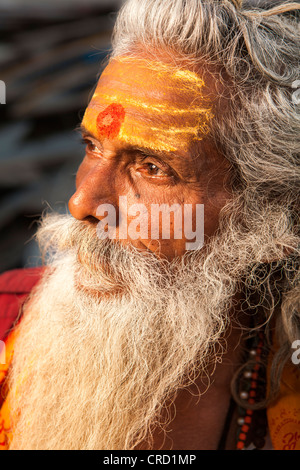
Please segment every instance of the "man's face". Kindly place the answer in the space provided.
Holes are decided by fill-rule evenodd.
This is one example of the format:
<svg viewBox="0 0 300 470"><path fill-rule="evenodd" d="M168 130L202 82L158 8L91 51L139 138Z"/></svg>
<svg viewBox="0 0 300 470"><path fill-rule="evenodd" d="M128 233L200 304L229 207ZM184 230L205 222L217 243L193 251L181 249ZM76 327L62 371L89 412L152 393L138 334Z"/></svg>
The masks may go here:
<svg viewBox="0 0 300 470"><path fill-rule="evenodd" d="M195 231L197 223L196 210L197 205L204 205L204 239L214 234L218 226L219 212L231 195L226 188L229 165L227 160L218 154L208 135L211 121L216 117L216 94L212 77L207 74L196 74L186 68L176 68L164 61L123 56L112 60L103 72L94 95L86 110L82 123L83 136L87 144L85 157L77 173L76 190L69 203L70 212L75 218L91 223L101 221L105 213L98 208L110 203L116 210L116 223L115 238L126 244L130 243L140 250L150 250L170 260L186 252L188 237L184 226L186 222L182 216L182 231L179 237L175 220L171 213L169 236L163 233L162 219L152 216L155 205L176 206L184 216L187 205L191 208L191 227ZM118 221L126 219L126 227L130 226L137 212L130 211L134 204L143 205L144 210L138 212L139 218L138 236L133 236L131 231L124 233Z"/></svg>

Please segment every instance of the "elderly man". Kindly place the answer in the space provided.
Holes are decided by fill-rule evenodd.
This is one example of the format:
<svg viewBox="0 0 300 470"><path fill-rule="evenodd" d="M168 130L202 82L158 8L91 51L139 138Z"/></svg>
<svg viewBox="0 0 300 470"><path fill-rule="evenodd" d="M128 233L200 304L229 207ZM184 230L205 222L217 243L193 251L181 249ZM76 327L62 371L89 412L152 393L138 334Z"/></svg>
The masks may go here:
<svg viewBox="0 0 300 470"><path fill-rule="evenodd" d="M7 305L16 312L16 298L23 302L29 292L15 328L5 335L6 364L1 366L2 400L0 427L0 447L14 449L272 449L300 449L300 399L298 342L300 338L297 282L299 175L297 160L299 121L295 86L298 76L299 31L295 14L299 4L280 4L266 10L242 4L242 0L128 0L120 12L115 27L112 54L80 124L87 150L76 177L76 191L69 202L70 215L49 215L43 218L37 235L46 263L45 269L4 274L0 280Z"/></svg>

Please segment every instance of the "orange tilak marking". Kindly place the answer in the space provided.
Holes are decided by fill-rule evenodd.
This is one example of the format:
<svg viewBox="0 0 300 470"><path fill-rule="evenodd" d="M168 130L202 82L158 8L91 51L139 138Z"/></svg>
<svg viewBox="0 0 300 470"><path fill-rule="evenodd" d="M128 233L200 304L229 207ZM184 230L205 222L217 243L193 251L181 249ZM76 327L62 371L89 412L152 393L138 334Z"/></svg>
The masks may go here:
<svg viewBox="0 0 300 470"><path fill-rule="evenodd" d="M124 107L120 104L112 103L103 111L98 114L97 119L97 129L100 137L104 138L113 139L117 137L120 131L123 122L125 117L125 112Z"/></svg>

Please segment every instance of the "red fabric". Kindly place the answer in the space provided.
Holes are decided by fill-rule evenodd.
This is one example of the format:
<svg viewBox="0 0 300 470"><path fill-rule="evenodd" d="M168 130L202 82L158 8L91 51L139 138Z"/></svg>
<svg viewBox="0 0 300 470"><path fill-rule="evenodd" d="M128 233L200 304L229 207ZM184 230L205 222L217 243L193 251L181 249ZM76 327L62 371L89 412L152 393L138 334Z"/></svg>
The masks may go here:
<svg viewBox="0 0 300 470"><path fill-rule="evenodd" d="M3 340L7 335L17 319L20 311L21 306L32 289L38 282L45 268L43 267L37 267L39 268L17 269L8 271L0 275L0 340Z"/></svg>

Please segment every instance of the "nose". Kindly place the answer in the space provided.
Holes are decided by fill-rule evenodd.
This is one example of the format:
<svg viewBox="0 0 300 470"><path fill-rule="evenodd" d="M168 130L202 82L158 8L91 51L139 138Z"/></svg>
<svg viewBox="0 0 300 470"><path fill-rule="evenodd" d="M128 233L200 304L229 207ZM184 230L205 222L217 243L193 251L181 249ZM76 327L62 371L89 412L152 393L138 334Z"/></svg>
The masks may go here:
<svg viewBox="0 0 300 470"><path fill-rule="evenodd" d="M113 204L116 208L115 180L113 168L108 166L104 168L104 166L100 164L88 169L87 170L82 163L78 171L76 179L76 191L70 199L68 205L70 212L74 218L83 221L83 220L92 218L102 220L102 216L97 216L97 209L100 204Z"/></svg>

